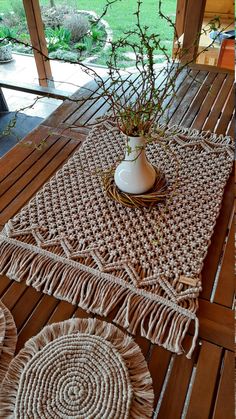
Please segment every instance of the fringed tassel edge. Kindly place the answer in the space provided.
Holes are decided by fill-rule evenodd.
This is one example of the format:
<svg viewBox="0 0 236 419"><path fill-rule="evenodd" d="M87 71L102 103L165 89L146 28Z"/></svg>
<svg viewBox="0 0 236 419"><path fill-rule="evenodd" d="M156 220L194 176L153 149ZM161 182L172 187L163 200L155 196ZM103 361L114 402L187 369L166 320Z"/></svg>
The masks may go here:
<svg viewBox="0 0 236 419"><path fill-rule="evenodd" d="M26 280L26 284L32 286L37 290L79 306L84 309L106 317L114 308L119 307L114 322L126 329L133 335L139 329L142 336L167 349L178 354L184 353L182 342L187 332L191 321L195 320L195 333L193 339L193 344L186 357L191 357L198 334L198 321L195 314L198 306L197 299L189 299L191 310L188 310L165 298L152 296L142 291L111 280L105 275L96 275L92 272L84 271L78 267L63 262L42 254L38 254L28 249L4 241L0 247L0 252L2 246L2 257L0 265L0 273L4 273L10 278L19 281ZM186 304L188 296L181 304Z"/></svg>
<svg viewBox="0 0 236 419"><path fill-rule="evenodd" d="M205 140L208 144L210 142L214 145L222 146L223 145L228 146L233 152L234 148L234 139L230 136L222 134L215 133L209 130L205 131L201 131L195 128L188 128L177 124L171 125L161 124L157 124L153 130L153 134L159 134L159 131L162 131L164 135L181 135L185 137L185 142L187 143L194 139L201 139L203 143ZM110 120L102 121L97 125L95 129L99 126L112 130L115 132L120 133L120 131L117 126L117 125L112 118ZM91 132L90 136L93 136L93 132Z"/></svg>
<svg viewBox="0 0 236 419"><path fill-rule="evenodd" d="M0 357L3 347L4 340L6 328L6 321L4 313L2 308L0 304Z"/></svg>
<svg viewBox="0 0 236 419"><path fill-rule="evenodd" d="M4 305L1 301L0 303L0 308L4 315L5 321L5 332L2 346L0 356L0 393L1 391L1 384L8 369L8 367L10 363L14 356L16 346L17 338L17 331L15 323L13 318L10 312Z"/></svg>
<svg viewBox="0 0 236 419"><path fill-rule="evenodd" d="M134 343L131 337L125 334L111 324L95 319L75 319L77 318L47 326L37 335L29 340L11 363L8 371L3 382L2 391L0 397L0 417L7 419L12 418L14 411L19 381L25 366L36 353L49 343L61 336L77 333L82 333L99 336L110 342L115 349L119 352L125 363L131 383L134 394L130 410L130 417L135 418L151 418L153 411L154 395L152 385L152 380L145 360L138 345Z"/></svg>

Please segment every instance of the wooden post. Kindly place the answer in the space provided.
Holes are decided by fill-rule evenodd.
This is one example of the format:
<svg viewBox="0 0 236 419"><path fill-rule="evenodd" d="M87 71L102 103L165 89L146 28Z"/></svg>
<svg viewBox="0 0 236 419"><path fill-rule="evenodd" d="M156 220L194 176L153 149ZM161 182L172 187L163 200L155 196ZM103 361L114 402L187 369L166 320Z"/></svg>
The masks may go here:
<svg viewBox="0 0 236 419"><path fill-rule="evenodd" d="M181 44L181 39L183 38L184 28L185 19L187 4L188 0L177 0L176 13L176 17L175 24L176 32L174 35L173 43L172 56L175 59L179 41Z"/></svg>
<svg viewBox="0 0 236 419"><path fill-rule="evenodd" d="M183 55L181 59L182 62L187 62L194 61L196 57L198 49L199 41L199 36L201 29L204 15L206 0L188 0L187 5L184 24L184 32L182 50L183 48Z"/></svg>
<svg viewBox="0 0 236 419"><path fill-rule="evenodd" d="M39 4L39 0L23 0L26 15L27 23L29 30L31 41L32 46L36 48L41 51L44 55L48 56L48 52L46 44L44 29L42 20L40 7ZM42 86L50 86L54 87L54 84L51 70L50 61L45 59L41 53L34 50L33 49L39 80L39 84Z"/></svg>
<svg viewBox="0 0 236 419"><path fill-rule="evenodd" d="M176 26L176 32L178 36L178 40L184 32L184 27L186 12L187 4L188 0L177 0L176 15L175 28Z"/></svg>

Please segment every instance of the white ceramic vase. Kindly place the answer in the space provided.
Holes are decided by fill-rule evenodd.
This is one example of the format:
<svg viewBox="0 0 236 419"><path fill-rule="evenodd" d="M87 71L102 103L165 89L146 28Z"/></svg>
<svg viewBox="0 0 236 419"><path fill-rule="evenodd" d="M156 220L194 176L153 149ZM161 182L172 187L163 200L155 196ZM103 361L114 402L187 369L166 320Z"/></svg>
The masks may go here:
<svg viewBox="0 0 236 419"><path fill-rule="evenodd" d="M115 182L118 188L122 191L127 193L136 194L142 194L146 192L151 189L155 182L156 178L156 172L154 168L148 161L145 152L145 137L127 137L127 144L125 158L116 168L114 176Z"/></svg>

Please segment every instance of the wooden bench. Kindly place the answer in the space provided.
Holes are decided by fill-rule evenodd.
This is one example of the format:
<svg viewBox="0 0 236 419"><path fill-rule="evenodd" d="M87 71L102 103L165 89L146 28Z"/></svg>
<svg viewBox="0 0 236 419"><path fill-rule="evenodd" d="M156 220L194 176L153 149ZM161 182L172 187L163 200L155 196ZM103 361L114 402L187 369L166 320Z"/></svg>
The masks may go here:
<svg viewBox="0 0 236 419"><path fill-rule="evenodd" d="M39 96L48 97L61 100L63 101L69 97L69 93L52 87L45 87L34 85L35 84L19 83L13 82L0 80L0 111L8 111L8 107L3 93L2 88L14 90L32 94L35 94Z"/></svg>
<svg viewBox="0 0 236 419"><path fill-rule="evenodd" d="M182 418L195 419L234 419L233 368L233 323L234 319L232 307L234 290L233 273L233 251L234 247L232 218L233 208L233 193L234 179L232 174L226 186L222 206L202 272L203 284L199 307L200 330L198 344L191 361L184 356L177 356L151 343L137 334L134 339L140 346L146 358L153 380L155 395L155 418L172 419ZM79 103L67 100L33 132L23 142L33 141L37 146L43 139L47 141L41 150L31 147L16 146L1 159L0 170L0 226L3 227L4 223L18 211L56 171L81 144L90 129L89 125L109 108L107 103L101 100L91 101L85 100ZM177 81L177 94L170 106L168 114L169 124L180 124L185 126L234 136L234 109L233 88L234 76L232 72L204 66L194 66L189 76L182 74ZM17 352L21 349L27 339L39 332L44 325L77 316L82 317L94 317L82 309L48 295L43 294L24 284L9 280L6 276L2 276L0 282L0 297L13 314L18 330ZM113 312L106 320L112 322ZM83 94L78 91L77 96Z"/></svg>

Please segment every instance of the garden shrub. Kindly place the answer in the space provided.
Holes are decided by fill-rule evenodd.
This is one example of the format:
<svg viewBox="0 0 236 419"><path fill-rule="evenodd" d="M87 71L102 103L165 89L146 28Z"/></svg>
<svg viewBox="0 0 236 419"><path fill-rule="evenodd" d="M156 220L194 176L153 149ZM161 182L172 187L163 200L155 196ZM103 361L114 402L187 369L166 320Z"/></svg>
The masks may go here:
<svg viewBox="0 0 236 419"><path fill-rule="evenodd" d="M45 6L41 8L41 13L43 22L45 27L49 27L53 29L59 28L60 27L64 25L65 18L71 14L74 15L75 11L69 7L65 5L58 5L56 8L52 7L53 8L45 7Z"/></svg>
<svg viewBox="0 0 236 419"><path fill-rule="evenodd" d="M80 14L72 14L66 16L64 22L63 21L63 26L69 30L70 30L71 34L71 41L74 42L78 42L88 33L90 29L90 25L88 17L84 15Z"/></svg>
<svg viewBox="0 0 236 419"><path fill-rule="evenodd" d="M49 54L49 57L53 59L59 59L76 63L77 61L78 63L78 54L73 52L63 50L57 49L59 50L54 51Z"/></svg>
<svg viewBox="0 0 236 419"><path fill-rule="evenodd" d="M62 27L54 29L50 28L46 28L45 32L47 44L48 51L49 53L58 50L56 49L65 50L69 50L70 48L71 32L67 29Z"/></svg>
<svg viewBox="0 0 236 419"><path fill-rule="evenodd" d="M96 42L104 39L105 35L104 31L104 27L103 29L102 27L97 25L98 24L92 24L91 29L91 35L94 42Z"/></svg>
<svg viewBox="0 0 236 419"><path fill-rule="evenodd" d="M3 25L1 25L0 28L0 38L10 37L14 37L13 38L17 36L17 32L16 28L11 27L7 27Z"/></svg>

